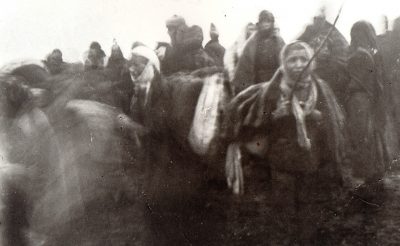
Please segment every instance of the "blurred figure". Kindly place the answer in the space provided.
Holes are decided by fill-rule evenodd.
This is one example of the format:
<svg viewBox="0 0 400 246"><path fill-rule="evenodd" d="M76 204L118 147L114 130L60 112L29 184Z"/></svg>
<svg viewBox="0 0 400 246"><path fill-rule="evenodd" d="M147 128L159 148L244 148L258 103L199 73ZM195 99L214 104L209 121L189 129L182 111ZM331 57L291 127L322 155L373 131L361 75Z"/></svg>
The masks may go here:
<svg viewBox="0 0 400 246"><path fill-rule="evenodd" d="M232 80L235 73L236 69L240 56L241 56L247 40L251 37L256 30L256 25L250 22L245 27L241 32L239 36L230 48L226 50L226 52L224 56L224 65L228 72L229 78L229 80Z"/></svg>
<svg viewBox="0 0 400 246"><path fill-rule="evenodd" d="M165 74L165 66L168 66L166 65L165 64L165 57L166 57L170 56L171 50L172 48L170 44L166 42L158 42L155 49L155 52L158 57L160 61L161 68L161 73L164 74Z"/></svg>
<svg viewBox="0 0 400 246"><path fill-rule="evenodd" d="M386 136L388 140L389 152L391 159L397 158L399 154L400 130L400 100L399 96L400 90L400 47L399 43L400 37L400 17L396 18L393 23L393 27L391 32L388 27L389 25L387 16L383 16L383 24L386 32L383 34L377 37L378 48L381 52L384 66L384 79L383 83L384 103L386 110L388 114Z"/></svg>
<svg viewBox="0 0 400 246"><path fill-rule="evenodd" d="M160 61L164 60L165 57L167 53L171 48L171 45L169 43L165 42L158 42L155 49L156 54L159 58Z"/></svg>
<svg viewBox="0 0 400 246"><path fill-rule="evenodd" d="M110 69L111 71L116 73L117 74L121 74L123 68L126 62L126 60L123 55L122 50L114 38L114 43L111 49L111 54L108 60L107 65L106 67Z"/></svg>
<svg viewBox="0 0 400 246"><path fill-rule="evenodd" d="M130 76L132 81L134 85L134 94L132 98L130 107L131 117L134 121L142 123L145 122L144 114L146 110L143 110L148 106L147 104L150 100L150 89L153 80L160 71L160 62L157 56L153 50L143 45L139 45L131 50L131 58L127 61Z"/></svg>
<svg viewBox="0 0 400 246"><path fill-rule="evenodd" d="M324 45L321 49L316 58L316 73L329 84L332 88L342 107L344 103L344 90L348 81L348 77L346 73L346 63L349 44L341 33L326 20L325 10L324 6L320 11L320 13L314 19L313 24L307 26L303 34L298 39L307 43L316 51L321 46L330 30L333 29Z"/></svg>
<svg viewBox="0 0 400 246"><path fill-rule="evenodd" d="M208 55L212 57L214 61L217 66L223 67L223 60L225 52L225 48L219 43L219 33L214 24L212 23L211 22L210 29L210 36L211 40L206 44L205 49Z"/></svg>
<svg viewBox="0 0 400 246"><path fill-rule="evenodd" d="M171 44L172 48L170 54L164 58L164 73L167 75L177 72L182 71L190 72L200 68L214 65L212 58L207 55L202 46L203 38L203 31L199 26L195 25L188 27L183 17L175 15L166 21L166 26L168 30L168 33L171 39Z"/></svg>
<svg viewBox="0 0 400 246"><path fill-rule="evenodd" d="M272 13L266 10L262 10L259 15L259 20L257 24L257 32L247 41L243 51L243 53L239 60L236 72L232 82L235 89L235 93L238 93L253 84L264 82L270 80L273 75L280 64L279 59L279 54L284 44L283 39L279 36L278 31L275 27L275 19Z"/></svg>
<svg viewBox="0 0 400 246"><path fill-rule="evenodd" d="M60 49L54 49L46 58L43 62L49 73L53 75L61 73L65 64L63 60L63 55Z"/></svg>
<svg viewBox="0 0 400 246"><path fill-rule="evenodd" d="M91 44L88 51L84 53L84 62L85 70L91 70L100 69L104 68L105 61L104 60L106 56L99 43L95 41L91 43Z"/></svg>
<svg viewBox="0 0 400 246"><path fill-rule="evenodd" d="M346 105L348 129L351 150L350 157L354 176L362 183L373 186L377 182L382 179L385 171L385 166L388 162L388 156L386 143L384 134L386 121L386 111L384 106L383 89L383 65L382 58L377 46L375 30L369 22L363 21L359 21L354 24L351 30L351 34L350 55L347 66L350 76L350 81L347 87L347 98Z"/></svg>

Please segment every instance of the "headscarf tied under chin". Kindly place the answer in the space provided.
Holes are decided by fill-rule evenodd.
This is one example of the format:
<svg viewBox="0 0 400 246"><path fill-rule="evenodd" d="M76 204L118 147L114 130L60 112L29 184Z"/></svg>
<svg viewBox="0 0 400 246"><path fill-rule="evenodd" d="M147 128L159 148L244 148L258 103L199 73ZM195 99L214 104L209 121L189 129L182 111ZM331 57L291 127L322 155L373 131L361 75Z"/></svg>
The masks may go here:
<svg viewBox="0 0 400 246"><path fill-rule="evenodd" d="M155 70L160 71L160 63L158 58L154 51L146 46L141 45L134 48L133 48L131 52L131 56L129 60L133 59L134 56L141 56L147 59L147 63L141 74L135 77L131 75L132 80L136 85L145 90L144 106L145 105L146 105L149 100L149 93L151 85L151 83L154 77L156 72Z"/></svg>
<svg viewBox="0 0 400 246"><path fill-rule="evenodd" d="M305 43L300 41L296 41L286 45L282 50L281 55L281 60L283 75L282 81L280 85L281 92L282 94L280 100L278 101L278 105L291 100L291 109L296 121L298 144L303 148L307 150L311 150L311 142L308 137L306 125L305 117L310 114L315 110L318 94L317 86L310 76L314 68L313 60L303 73L302 76L295 81L288 75L286 60L287 56L294 50L305 50L308 60L312 58L314 53L311 47ZM310 91L308 97L304 102L300 102L296 94L291 91L300 89L309 84Z"/></svg>
<svg viewBox="0 0 400 246"><path fill-rule="evenodd" d="M282 66L282 70L284 74L284 76L287 76L287 70L286 57L290 54L288 53L294 50L305 50L306 53L308 58L310 59L313 57L314 53L313 49L306 43L305 42L297 40L292 42L285 45L282 49L280 55L280 59ZM311 74L311 73L315 68L315 63L316 62L312 61L311 62L307 68L307 71L304 71L304 74Z"/></svg>

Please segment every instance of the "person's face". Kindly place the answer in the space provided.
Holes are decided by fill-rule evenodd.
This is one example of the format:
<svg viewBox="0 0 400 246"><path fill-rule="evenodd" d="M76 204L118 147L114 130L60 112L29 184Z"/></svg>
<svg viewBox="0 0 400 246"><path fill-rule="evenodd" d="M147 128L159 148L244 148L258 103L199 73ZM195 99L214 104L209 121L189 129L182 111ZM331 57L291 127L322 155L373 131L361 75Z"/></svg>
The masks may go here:
<svg viewBox="0 0 400 246"><path fill-rule="evenodd" d="M265 32L270 30L273 26L273 22L268 20L264 20L264 21L258 23L258 30L261 32Z"/></svg>
<svg viewBox="0 0 400 246"><path fill-rule="evenodd" d="M131 60L129 62L129 71L132 79L135 80L141 75L146 66L148 62L147 58L141 56L133 55Z"/></svg>
<svg viewBox="0 0 400 246"><path fill-rule="evenodd" d="M56 74L60 72L61 72L62 66L62 59L61 59L58 57L51 57L48 59L47 66L51 74Z"/></svg>
<svg viewBox="0 0 400 246"><path fill-rule="evenodd" d="M299 79L299 77L302 72L306 67L310 59L307 54L306 50L302 49L298 49L290 51L285 60L285 62L286 70L290 78L295 81L295 80ZM303 72L303 76L308 76L307 71Z"/></svg>

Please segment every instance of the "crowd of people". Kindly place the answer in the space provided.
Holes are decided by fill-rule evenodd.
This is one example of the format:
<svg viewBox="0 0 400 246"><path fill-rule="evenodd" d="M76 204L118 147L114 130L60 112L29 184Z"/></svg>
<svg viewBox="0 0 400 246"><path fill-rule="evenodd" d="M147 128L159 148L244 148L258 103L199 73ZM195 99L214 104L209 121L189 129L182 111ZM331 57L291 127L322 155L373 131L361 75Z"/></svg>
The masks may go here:
<svg viewBox="0 0 400 246"><path fill-rule="evenodd" d="M301 155L296 152L308 151L318 151L318 163L302 166L314 170L321 165L322 160L336 160L335 169L342 169L350 163L354 180L358 180L362 183L379 181L397 153L397 134L400 115L395 93L398 86L399 56L397 40L400 36L399 19L395 20L393 30L378 37L373 26L368 21L360 21L354 24L351 30L351 40L350 45L336 27L327 21L323 10L296 40L286 45L275 25L274 15L266 9L260 12L257 24L248 23L242 33L231 47L226 50L219 42L219 33L214 23L210 25L210 39L203 49L203 31L198 25L188 26L183 17L175 15L166 21L166 27L172 42L159 42L154 50L159 60L159 71L164 77L181 72L192 72L205 67L224 67L234 93L237 97L231 102L226 118L233 120L227 123L228 127L237 125L233 134L237 139L229 140L244 142L257 139L260 134L266 138L263 153L271 167L278 167L290 172L297 172L295 167L285 166L289 162L301 166ZM132 60L125 58L115 39L108 60L99 42L92 42L88 51L84 55L84 70L92 70L106 68L122 71ZM60 49L55 49L47 57L44 63L51 74L57 74L62 72L64 64ZM286 142L282 139L291 139L287 134L297 135L298 143ZM145 45L136 41L132 46L132 51ZM282 153L285 157L274 158L271 153ZM264 113L255 117L255 111L262 109ZM321 152L334 156L329 158L320 156ZM322 129L320 122L328 119L332 121L324 123ZM143 70L144 66L137 71L139 75ZM255 97L264 100L255 102ZM288 122L280 122L287 117ZM387 132L391 129L397 132Z"/></svg>
<svg viewBox="0 0 400 246"><path fill-rule="evenodd" d="M241 193L246 189L243 185L245 160L267 168L277 203L280 207L292 204L298 209L299 204L319 200L330 199L345 188L350 188L364 198L373 200L381 185L385 174L397 157L400 132L400 103L397 96L400 82L400 18L396 19L392 30L378 36L372 24L366 21L358 21L352 25L350 45L334 24L327 22L323 10L294 42L285 43L276 27L274 14L264 9L259 15L257 24L248 23L233 45L226 50L219 42L219 32L214 23L210 24L210 41L203 47L203 31L198 25L188 26L183 17L175 15L165 22L171 43L159 42L154 50L139 42L133 43L130 56L125 58L115 39L108 59L99 42L92 42L84 55L83 70L88 71L108 69L118 74L128 71L134 86L134 96L130 106L132 111L140 111L137 105L146 105L150 99L148 92L153 84L147 83L158 74L166 78L181 73L193 73L205 68L218 68L224 71L234 97L227 105L223 113L220 136L227 145L226 178L236 193ZM68 66L63 60L62 53L59 49L54 49L43 62L47 71L53 75L62 74Z"/></svg>

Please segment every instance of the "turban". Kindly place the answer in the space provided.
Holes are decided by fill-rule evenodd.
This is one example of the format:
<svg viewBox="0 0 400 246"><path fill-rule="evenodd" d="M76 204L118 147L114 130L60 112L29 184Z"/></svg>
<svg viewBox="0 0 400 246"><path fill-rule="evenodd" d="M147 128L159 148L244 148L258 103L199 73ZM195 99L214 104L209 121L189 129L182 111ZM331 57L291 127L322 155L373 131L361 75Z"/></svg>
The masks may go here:
<svg viewBox="0 0 400 246"><path fill-rule="evenodd" d="M160 70L160 64L159 60L157 56L153 50L143 45L141 45L136 47L131 50L131 55L141 56L147 59L148 59L149 63L155 66L155 67L159 72Z"/></svg>

